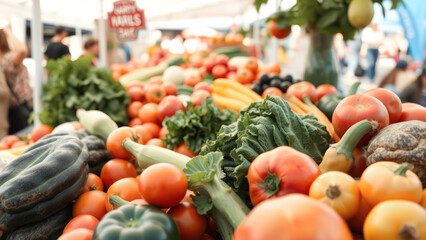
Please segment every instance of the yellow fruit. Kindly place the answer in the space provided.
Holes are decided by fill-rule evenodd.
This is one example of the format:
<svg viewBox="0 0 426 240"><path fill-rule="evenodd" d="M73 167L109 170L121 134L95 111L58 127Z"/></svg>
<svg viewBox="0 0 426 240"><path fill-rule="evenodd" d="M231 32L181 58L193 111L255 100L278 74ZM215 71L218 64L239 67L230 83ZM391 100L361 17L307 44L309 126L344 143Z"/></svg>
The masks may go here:
<svg viewBox="0 0 426 240"><path fill-rule="evenodd" d="M353 0L349 5L347 14L350 24L357 28L363 28L368 25L369 25L374 15L374 11L373 2L370 0Z"/></svg>

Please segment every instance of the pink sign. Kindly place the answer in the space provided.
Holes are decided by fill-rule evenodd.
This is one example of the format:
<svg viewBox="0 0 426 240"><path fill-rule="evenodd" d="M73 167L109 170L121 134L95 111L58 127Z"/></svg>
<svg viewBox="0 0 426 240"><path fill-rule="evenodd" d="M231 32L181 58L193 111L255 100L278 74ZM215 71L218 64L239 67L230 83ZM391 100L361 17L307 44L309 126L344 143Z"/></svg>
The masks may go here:
<svg viewBox="0 0 426 240"><path fill-rule="evenodd" d="M127 0L118 1L114 2L114 6L113 11L108 13L109 28L117 31L118 38L121 40L132 40L136 39L138 29L145 29L144 11L137 8L135 1Z"/></svg>

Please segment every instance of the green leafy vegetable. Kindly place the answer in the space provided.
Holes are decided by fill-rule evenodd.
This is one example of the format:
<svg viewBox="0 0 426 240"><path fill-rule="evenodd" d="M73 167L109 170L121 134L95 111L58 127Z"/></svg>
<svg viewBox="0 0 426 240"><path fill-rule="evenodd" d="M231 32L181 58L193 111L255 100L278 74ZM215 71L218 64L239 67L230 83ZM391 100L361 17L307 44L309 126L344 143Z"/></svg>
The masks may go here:
<svg viewBox="0 0 426 240"><path fill-rule="evenodd" d="M216 139L218 131L220 130L221 126L234 122L237 118L236 112L227 109L220 111L219 107L213 104L212 98L208 97L203 101L201 106L194 107L190 101L185 111L179 111L173 116L165 119L163 124L164 124L170 132L163 139L168 148L173 149L181 143L184 142L191 151L195 153L199 152L203 144L208 140L212 140Z"/></svg>
<svg viewBox="0 0 426 240"><path fill-rule="evenodd" d="M41 122L54 127L62 123L72 121L78 120L76 116L76 110L80 108L88 110L99 110L107 114L116 122L121 125L127 124L128 120L127 111L127 107L130 102L130 98L123 86L112 78L111 70L106 68L96 68L91 66L91 56L87 55L74 61L65 58L57 60L49 60L46 68L49 72L49 80L43 87L42 96L43 110L39 115Z"/></svg>

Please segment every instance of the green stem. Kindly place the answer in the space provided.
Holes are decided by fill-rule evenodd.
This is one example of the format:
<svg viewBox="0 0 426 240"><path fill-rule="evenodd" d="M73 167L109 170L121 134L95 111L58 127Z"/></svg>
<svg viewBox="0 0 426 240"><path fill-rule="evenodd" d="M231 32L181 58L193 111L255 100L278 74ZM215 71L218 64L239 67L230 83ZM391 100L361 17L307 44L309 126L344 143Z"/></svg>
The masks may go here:
<svg viewBox="0 0 426 240"><path fill-rule="evenodd" d="M215 221L218 227L219 232L223 240L231 240L233 236L234 229L224 217L217 209L213 207L209 212L209 214Z"/></svg>
<svg viewBox="0 0 426 240"><path fill-rule="evenodd" d="M135 156L138 162L139 167L143 169L148 167L157 163L169 163L174 165L178 167L183 170L188 162L192 159L191 158L168 149L152 145L142 145L137 143L133 141L129 138L126 138L122 144L124 148Z"/></svg>
<svg viewBox="0 0 426 240"><path fill-rule="evenodd" d="M336 152L338 153L342 153L346 155L347 159L349 159L353 156L353 152L358 143L363 136L368 133L372 131L377 129L378 125L377 121L375 121L361 120L350 127L345 133L341 139L338 143L332 145L332 147L336 148Z"/></svg>
<svg viewBox="0 0 426 240"><path fill-rule="evenodd" d="M356 94L357 91L359 87L361 82L359 81L357 81L353 83L349 89L348 92L347 96L353 95Z"/></svg>
<svg viewBox="0 0 426 240"><path fill-rule="evenodd" d="M314 106L314 105L311 101L309 97L310 96L304 95L303 98L304 103L309 106Z"/></svg>
<svg viewBox="0 0 426 240"><path fill-rule="evenodd" d="M414 166L412 164L404 162L405 163L403 163L395 169L391 170L395 173L394 174L404 177L406 177L406 174L407 170L413 170L414 168Z"/></svg>
<svg viewBox="0 0 426 240"><path fill-rule="evenodd" d="M263 188L264 188L267 194L267 198L276 194L280 188L279 188L281 181L281 180L275 173L271 174L268 170L267 172L267 175L262 183L258 183L257 185L258 185Z"/></svg>
<svg viewBox="0 0 426 240"><path fill-rule="evenodd" d="M131 203L129 202L125 200L124 200L118 196L113 194L109 196L108 200L110 204L120 207L124 205Z"/></svg>

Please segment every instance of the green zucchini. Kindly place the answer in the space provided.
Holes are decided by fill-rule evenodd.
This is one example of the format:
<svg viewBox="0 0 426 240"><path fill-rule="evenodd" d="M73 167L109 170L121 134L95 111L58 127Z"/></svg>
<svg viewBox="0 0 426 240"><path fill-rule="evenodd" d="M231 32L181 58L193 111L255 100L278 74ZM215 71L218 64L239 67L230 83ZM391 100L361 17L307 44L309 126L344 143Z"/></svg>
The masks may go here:
<svg viewBox="0 0 426 240"><path fill-rule="evenodd" d="M94 167L102 163L104 163L113 158L113 157L108 151L106 147L105 141L99 137L94 135L88 135L80 139L85 144L88 149L89 156L88 159L88 164L90 168Z"/></svg>
<svg viewBox="0 0 426 240"><path fill-rule="evenodd" d="M177 95L188 95L188 96L192 95L193 91L193 88L189 86L183 85L176 85L177 91Z"/></svg>

